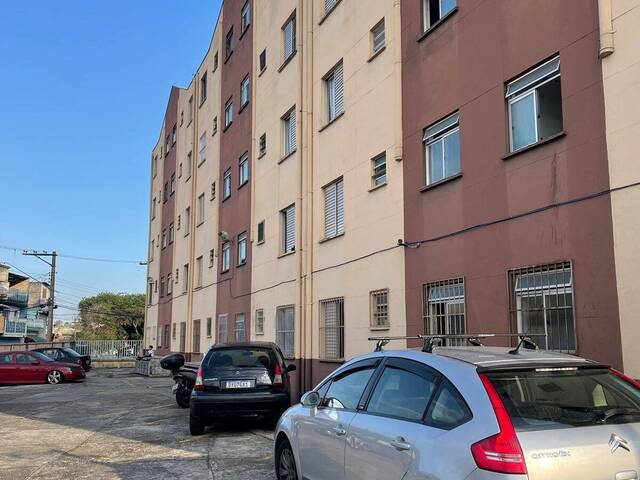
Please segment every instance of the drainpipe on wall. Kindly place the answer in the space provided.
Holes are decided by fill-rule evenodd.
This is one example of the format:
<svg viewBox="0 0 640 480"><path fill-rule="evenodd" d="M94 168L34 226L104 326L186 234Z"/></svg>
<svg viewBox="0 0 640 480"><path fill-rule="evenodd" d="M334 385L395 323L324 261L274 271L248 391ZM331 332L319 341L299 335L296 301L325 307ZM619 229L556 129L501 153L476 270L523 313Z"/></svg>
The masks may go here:
<svg viewBox="0 0 640 480"><path fill-rule="evenodd" d="M300 360L300 368L297 376L298 384L298 392L300 396L303 392L305 353L305 316L303 283L303 258L302 253L307 249L302 246L303 239L302 228L304 224L302 212L303 198L302 192L304 187L303 178L304 135L300 134L300 149L296 155L298 175L296 197L296 211L300 213L295 214L295 227L300 246L295 253L296 257L296 303L298 311L295 317L297 321L297 337L298 353ZM298 66L299 86L296 101L297 108L296 117L296 131L303 133L303 117L303 95L304 63L305 59L303 35L297 35L297 43L296 48L299 53ZM304 0L298 0L298 17L304 33L305 12L304 7ZM294 358L296 352L294 348Z"/></svg>
<svg viewBox="0 0 640 480"><path fill-rule="evenodd" d="M396 161L401 161L403 157L402 104L402 45L401 9L400 0L394 0L394 28L395 32L394 39L394 70L396 79L395 84L395 153L394 157Z"/></svg>
<svg viewBox="0 0 640 480"><path fill-rule="evenodd" d="M599 58L605 58L615 52L614 43L614 34L612 22L612 0L599 0L598 4L599 16L600 41Z"/></svg>

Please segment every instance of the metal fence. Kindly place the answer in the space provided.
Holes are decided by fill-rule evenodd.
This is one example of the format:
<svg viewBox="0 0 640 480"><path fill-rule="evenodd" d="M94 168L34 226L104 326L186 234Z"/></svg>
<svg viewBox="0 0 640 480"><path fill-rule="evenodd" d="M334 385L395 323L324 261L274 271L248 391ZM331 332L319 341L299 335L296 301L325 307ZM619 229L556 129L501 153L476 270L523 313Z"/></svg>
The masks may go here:
<svg viewBox="0 0 640 480"><path fill-rule="evenodd" d="M76 340L75 346L75 350L82 355L90 355L92 359L96 360L105 359L120 359L135 358L143 353L143 340Z"/></svg>

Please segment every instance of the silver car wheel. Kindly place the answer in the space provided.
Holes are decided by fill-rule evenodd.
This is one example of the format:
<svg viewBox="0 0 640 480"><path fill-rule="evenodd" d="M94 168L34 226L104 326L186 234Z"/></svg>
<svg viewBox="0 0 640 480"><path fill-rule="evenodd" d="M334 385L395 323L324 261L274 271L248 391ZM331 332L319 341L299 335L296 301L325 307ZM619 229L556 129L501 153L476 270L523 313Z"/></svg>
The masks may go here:
<svg viewBox="0 0 640 480"><path fill-rule="evenodd" d="M290 448L287 446L282 449L280 453L278 473L279 480L297 480L297 475L294 457L292 452Z"/></svg>
<svg viewBox="0 0 640 480"><path fill-rule="evenodd" d="M58 384L60 383L62 379L62 375L60 371L57 371L53 370L55 371L50 371L47 376L47 382L50 384Z"/></svg>

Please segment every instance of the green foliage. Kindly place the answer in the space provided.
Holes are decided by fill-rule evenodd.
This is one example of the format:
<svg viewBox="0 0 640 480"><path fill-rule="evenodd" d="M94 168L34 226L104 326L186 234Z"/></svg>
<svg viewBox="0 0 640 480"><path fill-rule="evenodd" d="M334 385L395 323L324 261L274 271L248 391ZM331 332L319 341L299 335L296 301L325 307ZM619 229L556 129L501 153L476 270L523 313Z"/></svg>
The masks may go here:
<svg viewBox="0 0 640 480"><path fill-rule="evenodd" d="M79 302L79 314L77 338L91 340L107 340L128 339L135 340L143 338L144 326L145 294L119 294L104 292L92 297L87 297Z"/></svg>

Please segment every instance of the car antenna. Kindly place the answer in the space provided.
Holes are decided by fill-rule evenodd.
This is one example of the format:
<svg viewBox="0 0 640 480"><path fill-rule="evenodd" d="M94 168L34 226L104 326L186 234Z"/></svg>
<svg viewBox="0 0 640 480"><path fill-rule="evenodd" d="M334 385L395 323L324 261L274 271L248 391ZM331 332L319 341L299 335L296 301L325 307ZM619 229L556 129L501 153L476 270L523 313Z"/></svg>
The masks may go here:
<svg viewBox="0 0 640 480"><path fill-rule="evenodd" d="M526 335L520 335L519 337L520 341L516 347L508 352L509 354L513 355L517 355L522 347L532 350L537 350L538 348L537 344Z"/></svg>

